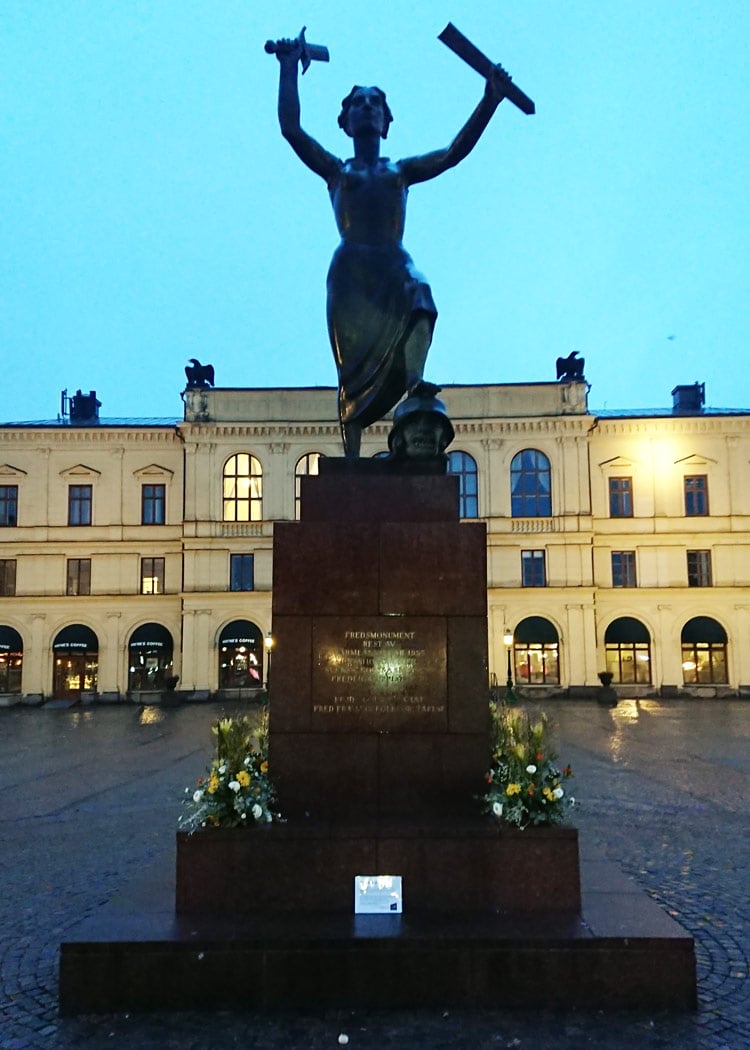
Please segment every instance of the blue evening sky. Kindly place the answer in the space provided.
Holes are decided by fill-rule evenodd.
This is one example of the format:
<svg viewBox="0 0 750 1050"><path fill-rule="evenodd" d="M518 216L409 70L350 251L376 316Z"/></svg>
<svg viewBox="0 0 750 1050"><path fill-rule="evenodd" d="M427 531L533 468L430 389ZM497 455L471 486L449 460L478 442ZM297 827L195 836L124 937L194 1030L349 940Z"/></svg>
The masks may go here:
<svg viewBox="0 0 750 1050"><path fill-rule="evenodd" d="M592 407L668 407L673 385L705 380L709 406L750 408L750 267L750 120L750 4L745 0L381 0L370 4L248 0L12 0L0 8L1 92L0 342L5 370L2 420L55 417L61 388L97 389L104 416L180 416L185 363L190 356L214 364L218 386L335 385L336 377L325 326L325 275L337 238L324 182L306 169L281 138L276 119L277 61L262 50L266 38L293 35L306 23L308 40L330 47L331 64L314 64L301 82L303 126L331 151L347 157L350 143L336 125L340 100L356 82L385 88L395 119L383 153L396 158L447 145L482 94L482 79L436 39L451 20L493 59L502 62L538 107L531 118L504 101L475 151L456 169L411 190L405 245L429 280L440 314L425 376L439 383L553 381L556 357L577 349L585 358Z"/></svg>

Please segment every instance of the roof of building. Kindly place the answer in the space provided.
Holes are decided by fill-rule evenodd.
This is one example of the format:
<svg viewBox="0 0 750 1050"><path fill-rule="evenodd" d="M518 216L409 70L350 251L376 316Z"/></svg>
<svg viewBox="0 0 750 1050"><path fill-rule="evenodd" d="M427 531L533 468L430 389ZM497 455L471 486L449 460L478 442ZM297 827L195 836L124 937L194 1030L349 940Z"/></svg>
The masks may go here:
<svg viewBox="0 0 750 1050"><path fill-rule="evenodd" d="M13 421L0 423L0 428L49 428L72 429L85 429L89 427L144 428L151 427L158 428L173 427L182 422L182 417L169 417L106 417L94 422L85 422L71 424L69 420L64 420L60 418L44 420L28 421Z"/></svg>
<svg viewBox="0 0 750 1050"><path fill-rule="evenodd" d="M670 408L617 409L601 408L590 408L589 413L595 417L612 419L621 418L695 418L709 416L735 416L750 415L750 409L705 407L698 411L677 410Z"/></svg>

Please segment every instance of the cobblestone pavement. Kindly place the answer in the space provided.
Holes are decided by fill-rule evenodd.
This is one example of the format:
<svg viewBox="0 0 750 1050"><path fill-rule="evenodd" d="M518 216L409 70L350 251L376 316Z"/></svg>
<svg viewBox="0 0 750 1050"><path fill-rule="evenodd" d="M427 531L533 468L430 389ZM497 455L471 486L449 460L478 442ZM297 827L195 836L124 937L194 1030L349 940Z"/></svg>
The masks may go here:
<svg viewBox="0 0 750 1050"><path fill-rule="evenodd" d="M593 842L696 937L700 1005L695 1015L470 1012L329 1013L317 1015L252 1016L237 1013L128 1015L60 1019L57 1014L58 945L81 920L111 898L132 877L174 848L174 830L181 792L202 771L211 749L209 726L220 709L204 705L174 708L96 707L66 710L0 709L0 953L0 1049L89 1047L168 1048L199 1050L239 1046L249 1050L315 1050L347 1044L353 1050L480 1050L491 1048L640 1050L644 1048L739 1050L750 1048L749 917L750 704L742 701L679 702L623 701L614 710L581 701L546 705L557 721L560 758L576 768L575 792L581 804L576 819L582 836Z"/></svg>

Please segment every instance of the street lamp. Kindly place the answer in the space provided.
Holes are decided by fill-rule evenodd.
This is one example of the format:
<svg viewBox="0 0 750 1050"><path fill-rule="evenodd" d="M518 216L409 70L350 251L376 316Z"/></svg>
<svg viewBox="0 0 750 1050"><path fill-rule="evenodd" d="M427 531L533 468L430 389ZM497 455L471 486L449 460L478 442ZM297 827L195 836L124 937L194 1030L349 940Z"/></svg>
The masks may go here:
<svg viewBox="0 0 750 1050"><path fill-rule="evenodd" d="M268 694L270 687L271 657L275 641L270 629L265 636L264 641L264 645L266 656L266 680L265 685L266 693Z"/></svg>
<svg viewBox="0 0 750 1050"><path fill-rule="evenodd" d="M517 700L513 687L513 679L511 661L511 651L513 643L513 632L507 627L504 629L503 640L506 647L507 657L507 671L506 690L504 702L510 704L515 704Z"/></svg>

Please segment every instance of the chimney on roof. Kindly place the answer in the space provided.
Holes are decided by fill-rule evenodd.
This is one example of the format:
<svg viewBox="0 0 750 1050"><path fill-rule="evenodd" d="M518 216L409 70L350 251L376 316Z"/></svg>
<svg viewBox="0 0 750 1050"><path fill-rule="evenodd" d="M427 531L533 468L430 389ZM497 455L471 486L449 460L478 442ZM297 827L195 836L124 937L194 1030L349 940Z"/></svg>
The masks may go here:
<svg viewBox="0 0 750 1050"><path fill-rule="evenodd" d="M95 390L85 395L80 389L69 400L69 413L71 425L90 425L99 423L99 409L102 403L97 399Z"/></svg>
<svg viewBox="0 0 750 1050"><path fill-rule="evenodd" d="M705 401L705 383L696 382L691 385L678 385L672 391L673 402L672 411L675 415L701 414Z"/></svg>

